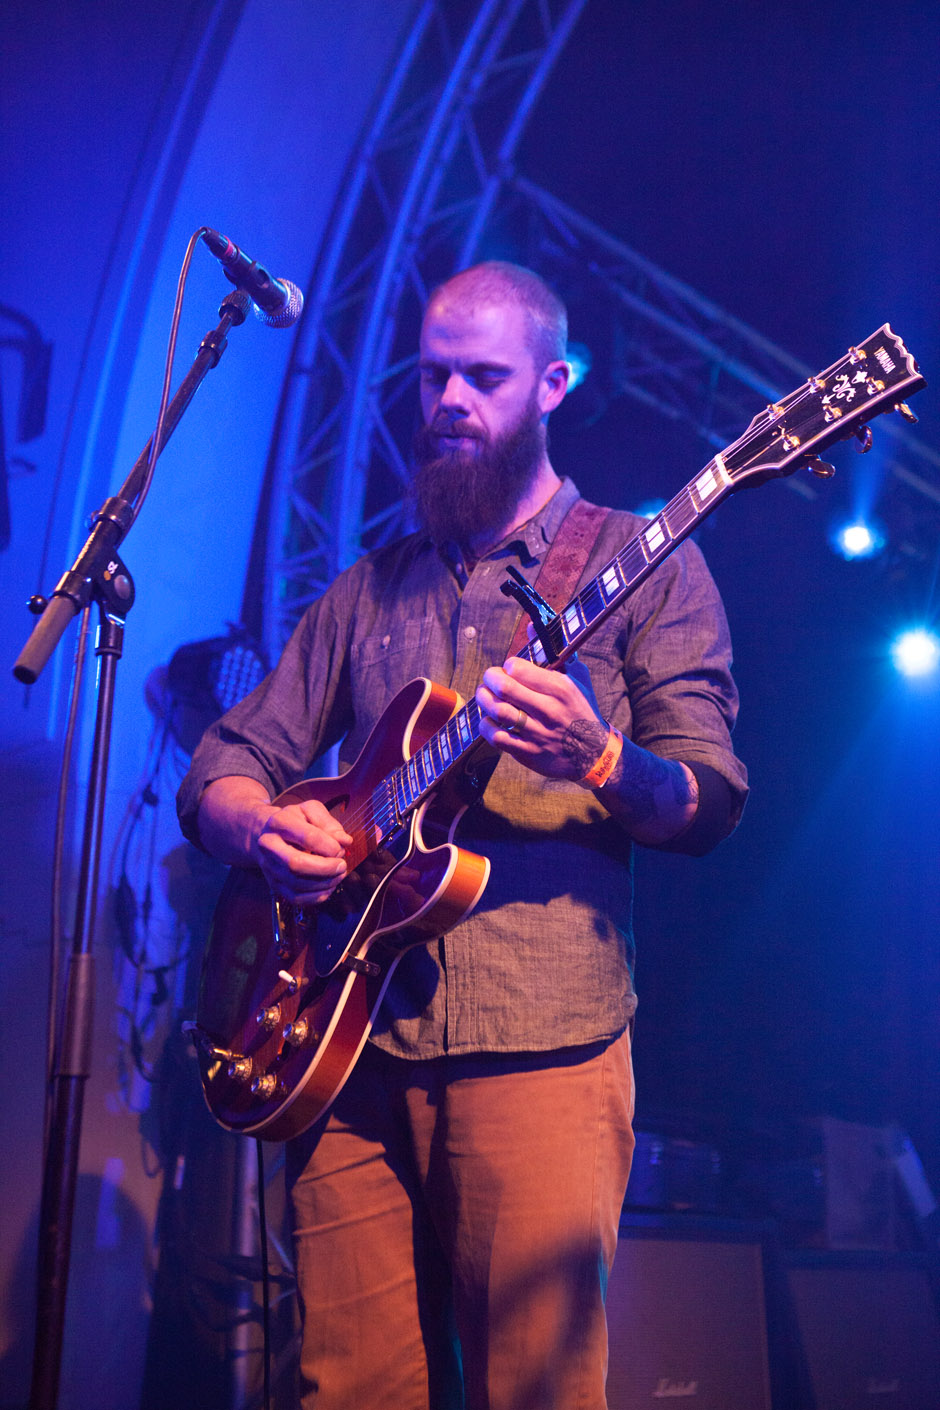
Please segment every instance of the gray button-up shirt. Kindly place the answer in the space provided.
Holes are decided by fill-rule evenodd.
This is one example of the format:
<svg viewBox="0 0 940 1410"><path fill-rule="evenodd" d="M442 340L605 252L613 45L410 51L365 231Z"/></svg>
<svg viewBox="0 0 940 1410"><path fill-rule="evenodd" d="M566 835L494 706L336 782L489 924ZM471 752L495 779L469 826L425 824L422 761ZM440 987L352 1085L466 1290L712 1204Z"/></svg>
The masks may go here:
<svg viewBox="0 0 940 1410"><path fill-rule="evenodd" d="M412 1057L480 1051L533 1051L585 1043L620 1033L633 1013L632 843L591 792L573 784L545 779L503 755L481 801L471 807L460 824L457 842L490 858L491 878L474 912L439 940L410 949L398 966L372 1038L389 1051ZM412 677L428 676L470 698L487 666L504 662L520 610L498 590L510 563L534 583L545 554L578 491L567 479L541 512L467 571L456 557L447 562L425 535L414 535L364 558L340 576L304 615L273 674L205 734L179 795L182 830L195 842L198 802L208 782L230 774L259 779L275 795L310 772L312 760L339 741L343 766L352 763L391 697ZM727 781L731 802L728 830L736 824L747 793L745 770L733 754L729 736L737 708L726 619L717 591L696 545L686 541L603 623L578 654L590 672L600 709L627 737L662 757L709 766ZM580 584L593 578L641 527L643 520L617 510L606 516Z"/></svg>

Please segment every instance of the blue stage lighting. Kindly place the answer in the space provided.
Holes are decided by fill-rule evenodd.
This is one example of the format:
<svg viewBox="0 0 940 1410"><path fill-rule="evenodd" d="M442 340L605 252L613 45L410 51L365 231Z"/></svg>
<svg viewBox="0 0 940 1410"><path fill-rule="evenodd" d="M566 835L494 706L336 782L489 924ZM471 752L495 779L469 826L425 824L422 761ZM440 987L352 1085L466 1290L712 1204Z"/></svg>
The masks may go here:
<svg viewBox="0 0 940 1410"><path fill-rule="evenodd" d="M884 545L883 534L873 525L859 520L842 526L834 533L833 542L836 549L846 560L869 557L879 552Z"/></svg>
<svg viewBox="0 0 940 1410"><path fill-rule="evenodd" d="M567 387L568 393L582 383L590 372L593 364L592 355L589 348L582 343L572 342L568 346L566 359L569 367L569 378Z"/></svg>
<svg viewBox="0 0 940 1410"><path fill-rule="evenodd" d="M900 673L909 677L924 677L936 672L940 663L940 639L935 633L923 628L904 631L896 640L892 647L891 652L894 663Z"/></svg>
<svg viewBox="0 0 940 1410"><path fill-rule="evenodd" d="M654 518L666 507L667 501L661 498L651 498L633 507L631 512L642 518L649 520Z"/></svg>

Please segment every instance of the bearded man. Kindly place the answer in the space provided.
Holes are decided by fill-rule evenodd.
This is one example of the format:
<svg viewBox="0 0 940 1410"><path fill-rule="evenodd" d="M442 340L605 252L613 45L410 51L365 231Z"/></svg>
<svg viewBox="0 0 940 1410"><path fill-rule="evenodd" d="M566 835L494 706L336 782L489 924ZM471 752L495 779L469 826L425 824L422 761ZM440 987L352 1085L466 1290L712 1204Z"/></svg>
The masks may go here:
<svg viewBox="0 0 940 1410"><path fill-rule="evenodd" d="M460 823L459 841L491 860L491 878L475 910L449 932L407 951L395 972L366 1050L330 1112L287 1147L299 1286L303 1309L302 1404L320 1410L602 1410L607 1354L604 1296L632 1154L632 844L699 854L735 827L747 790L729 739L737 705L724 612L697 548L686 542L603 622L569 670L549 670L510 652L519 609L498 590L510 566L533 582L580 496L550 465L545 424L567 390L565 307L536 274L491 261L462 272L432 292L423 321L420 354L422 429L416 438L414 494L421 531L354 564L306 613L272 676L206 734L181 791L180 814L187 835L228 864L260 868L277 897L317 905L344 881L350 836L322 803L272 803L334 742L350 765L393 695L412 677L427 676L479 704L482 734L500 757L486 789ZM581 578L593 578L643 525L633 515L600 514Z"/></svg>

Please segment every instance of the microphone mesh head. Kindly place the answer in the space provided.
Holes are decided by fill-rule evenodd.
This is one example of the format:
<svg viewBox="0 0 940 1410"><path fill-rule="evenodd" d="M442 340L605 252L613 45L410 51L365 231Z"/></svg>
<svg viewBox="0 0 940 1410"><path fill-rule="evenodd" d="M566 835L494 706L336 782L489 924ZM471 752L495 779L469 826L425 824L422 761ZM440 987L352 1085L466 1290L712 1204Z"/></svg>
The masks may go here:
<svg viewBox="0 0 940 1410"><path fill-rule="evenodd" d="M284 328L292 326L300 319L304 302L302 291L291 281L282 278L279 282L289 291L289 299L282 309L275 313L266 312L255 303L254 311L257 318L267 325L277 328Z"/></svg>

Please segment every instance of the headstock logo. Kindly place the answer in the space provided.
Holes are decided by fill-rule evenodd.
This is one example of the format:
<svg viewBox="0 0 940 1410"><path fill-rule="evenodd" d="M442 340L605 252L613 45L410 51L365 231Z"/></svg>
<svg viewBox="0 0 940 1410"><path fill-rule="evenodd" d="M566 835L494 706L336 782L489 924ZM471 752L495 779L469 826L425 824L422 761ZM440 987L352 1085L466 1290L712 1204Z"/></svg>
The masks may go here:
<svg viewBox="0 0 940 1410"><path fill-rule="evenodd" d="M875 351L875 358L885 373L889 373L893 371L896 365L894 361L887 352L885 348L881 347Z"/></svg>

